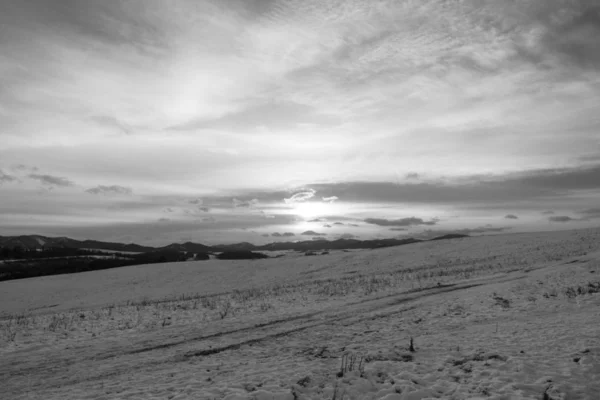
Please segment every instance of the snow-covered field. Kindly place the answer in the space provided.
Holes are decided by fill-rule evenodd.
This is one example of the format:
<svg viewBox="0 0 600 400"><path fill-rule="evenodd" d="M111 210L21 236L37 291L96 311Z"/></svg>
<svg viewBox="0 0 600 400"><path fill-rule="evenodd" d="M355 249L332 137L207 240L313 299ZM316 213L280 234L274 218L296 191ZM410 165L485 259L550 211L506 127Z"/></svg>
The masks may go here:
<svg viewBox="0 0 600 400"><path fill-rule="evenodd" d="M600 399L600 229L589 230L502 235L423 243L383 249L340 252L310 257L292 253L280 258L249 261L204 261L136 266L101 271L0 282L0 374L2 399L277 399ZM414 339L414 352L409 350L410 338Z"/></svg>

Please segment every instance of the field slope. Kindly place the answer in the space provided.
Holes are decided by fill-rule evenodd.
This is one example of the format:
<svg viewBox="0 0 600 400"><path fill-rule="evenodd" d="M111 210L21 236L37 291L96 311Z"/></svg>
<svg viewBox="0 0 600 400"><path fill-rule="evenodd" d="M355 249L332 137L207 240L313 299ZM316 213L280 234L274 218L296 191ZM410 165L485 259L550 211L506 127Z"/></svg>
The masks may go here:
<svg viewBox="0 0 600 400"><path fill-rule="evenodd" d="M12 399L417 399L597 399L600 384L600 229L562 232L517 234L417 243L399 247L311 256L291 255L275 259L247 261L209 261L138 266L102 271L0 282L0 378L3 383L3 395Z"/></svg>

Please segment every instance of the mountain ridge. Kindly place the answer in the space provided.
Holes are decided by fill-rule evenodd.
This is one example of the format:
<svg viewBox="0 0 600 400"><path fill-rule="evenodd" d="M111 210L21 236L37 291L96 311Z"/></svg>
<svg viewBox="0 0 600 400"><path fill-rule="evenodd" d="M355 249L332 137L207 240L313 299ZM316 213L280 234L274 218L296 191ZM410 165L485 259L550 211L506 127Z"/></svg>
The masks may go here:
<svg viewBox="0 0 600 400"><path fill-rule="evenodd" d="M228 244L220 244L211 246L189 241L184 243L172 243L168 245L159 247L145 246L132 243L105 242L94 240L78 240L65 237L48 237L35 234L30 235L8 236L0 236L0 248L12 248L19 247L25 250L33 250L55 248L64 248L87 249L132 252L137 252L141 253L168 250L173 250L197 253L236 251L272 251L293 250L297 251L374 248L386 247L421 242L425 240L412 238L398 239L372 239L368 240L348 239L326 240L327 239L289 242L274 242L262 245L257 245L247 242ZM447 239L468 236L453 235Z"/></svg>

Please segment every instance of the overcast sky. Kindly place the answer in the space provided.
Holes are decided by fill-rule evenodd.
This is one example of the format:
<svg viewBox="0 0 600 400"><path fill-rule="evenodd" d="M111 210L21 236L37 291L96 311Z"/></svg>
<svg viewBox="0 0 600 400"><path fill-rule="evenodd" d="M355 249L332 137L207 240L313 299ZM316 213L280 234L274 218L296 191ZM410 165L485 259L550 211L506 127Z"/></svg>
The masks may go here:
<svg viewBox="0 0 600 400"><path fill-rule="evenodd" d="M189 240L207 243L246 241L260 243L281 240L390 237L458 231L477 234L600 226L600 8L596 0L396 0L240 0L184 1L0 0L0 235L34 234L158 244Z"/></svg>

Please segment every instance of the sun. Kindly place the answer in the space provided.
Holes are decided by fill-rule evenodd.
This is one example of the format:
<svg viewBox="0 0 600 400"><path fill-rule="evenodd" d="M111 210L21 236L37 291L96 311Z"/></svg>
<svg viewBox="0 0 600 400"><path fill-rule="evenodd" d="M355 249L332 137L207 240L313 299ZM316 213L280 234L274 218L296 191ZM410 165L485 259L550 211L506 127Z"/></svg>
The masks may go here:
<svg viewBox="0 0 600 400"><path fill-rule="evenodd" d="M295 204L293 212L301 217L306 220L316 218L322 216L335 214L335 204L331 203L321 202L304 202Z"/></svg>

